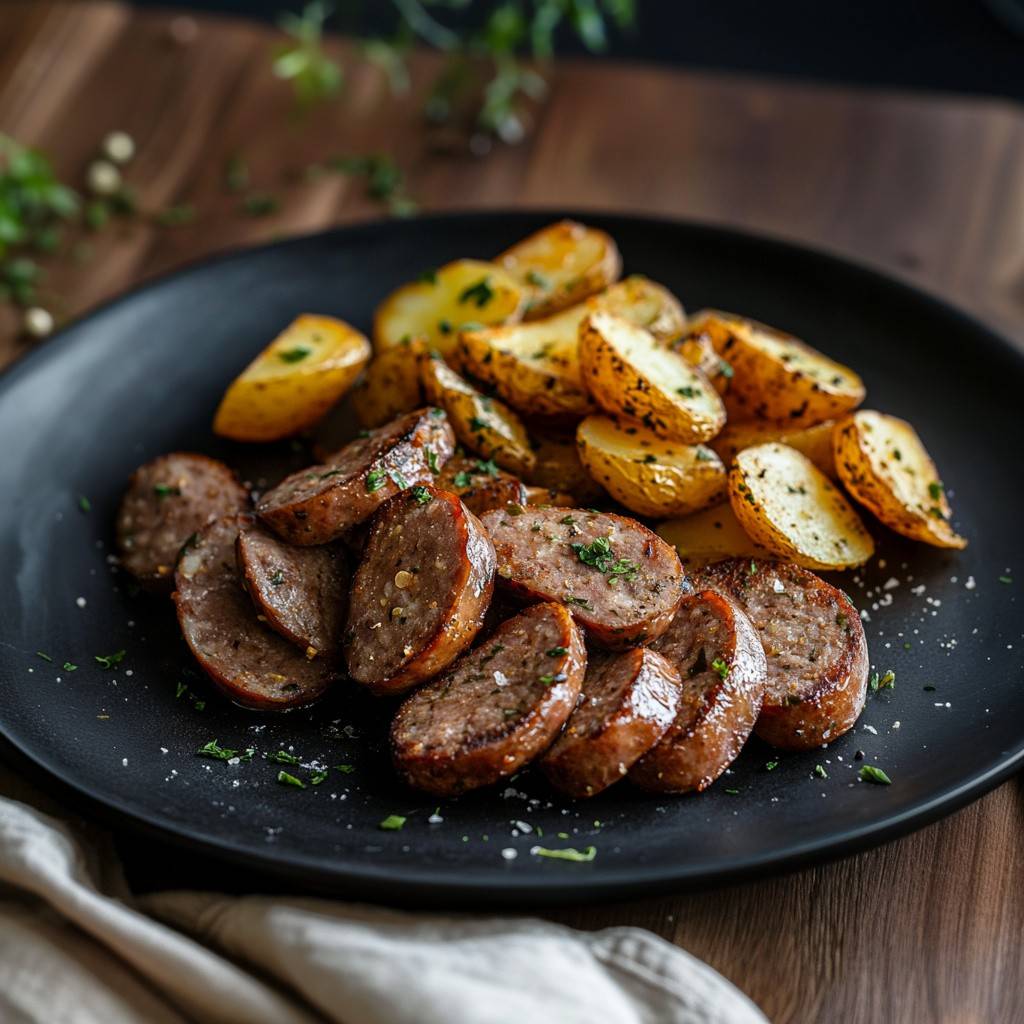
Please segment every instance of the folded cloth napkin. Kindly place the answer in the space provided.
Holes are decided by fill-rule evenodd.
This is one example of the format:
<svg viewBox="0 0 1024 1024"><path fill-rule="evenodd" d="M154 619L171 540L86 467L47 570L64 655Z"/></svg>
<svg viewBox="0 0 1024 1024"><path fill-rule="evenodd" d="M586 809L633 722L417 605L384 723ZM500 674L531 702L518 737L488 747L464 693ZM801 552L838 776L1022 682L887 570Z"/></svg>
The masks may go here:
<svg viewBox="0 0 1024 1024"><path fill-rule="evenodd" d="M23 802L0 796L0 1020L7 1024L312 1024L508 1024L539 1020L582 1024L767 1024L757 1007L711 968L645 930L621 927L586 933L534 919L404 913L326 900L171 892L134 897L124 882L109 838L89 827L63 821Z"/></svg>

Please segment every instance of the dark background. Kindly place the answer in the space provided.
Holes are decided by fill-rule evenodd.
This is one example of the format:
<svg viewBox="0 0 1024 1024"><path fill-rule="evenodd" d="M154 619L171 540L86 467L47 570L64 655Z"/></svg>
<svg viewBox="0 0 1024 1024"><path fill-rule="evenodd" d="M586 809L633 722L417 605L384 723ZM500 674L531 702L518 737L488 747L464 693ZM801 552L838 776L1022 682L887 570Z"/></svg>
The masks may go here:
<svg viewBox="0 0 1024 1024"><path fill-rule="evenodd" d="M1024 0L777 0L638 0L637 28L625 35L615 32L609 53L619 58L652 60L677 66L742 71L866 85L988 94L1024 99ZM388 34L395 25L394 9L388 0L337 0L331 29L362 34ZM303 4L284 0L185 0L180 6L242 14L273 21L283 9L299 9ZM438 11L447 24L466 23L491 6L486 0L477 0L466 12ZM559 52L579 53L579 45L566 38ZM136 0L145 6L173 6L171 0Z"/></svg>

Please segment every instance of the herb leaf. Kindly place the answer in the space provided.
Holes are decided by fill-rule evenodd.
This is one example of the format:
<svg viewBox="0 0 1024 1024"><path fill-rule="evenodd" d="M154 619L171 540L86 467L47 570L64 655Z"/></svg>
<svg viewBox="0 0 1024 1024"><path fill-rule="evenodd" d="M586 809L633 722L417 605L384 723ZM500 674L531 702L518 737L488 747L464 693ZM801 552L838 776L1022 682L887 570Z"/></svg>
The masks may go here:
<svg viewBox="0 0 1024 1024"><path fill-rule="evenodd" d="M881 769L872 765L864 765L860 768L859 775L861 780L881 785L891 785L891 780L887 774Z"/></svg>
<svg viewBox="0 0 1024 1024"><path fill-rule="evenodd" d="M552 859L557 859L580 863L593 861L597 853L596 847L592 845L581 851L574 848L550 849L539 847L533 847L530 852L541 857Z"/></svg>

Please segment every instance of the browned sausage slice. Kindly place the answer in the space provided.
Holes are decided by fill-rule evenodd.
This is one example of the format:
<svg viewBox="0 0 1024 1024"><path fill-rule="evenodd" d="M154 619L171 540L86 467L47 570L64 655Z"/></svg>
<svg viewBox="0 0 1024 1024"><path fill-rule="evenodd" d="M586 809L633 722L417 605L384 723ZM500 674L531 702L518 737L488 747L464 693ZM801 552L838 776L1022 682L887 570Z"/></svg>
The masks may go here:
<svg viewBox="0 0 1024 1024"><path fill-rule="evenodd" d="M576 705L586 666L586 652L580 631L563 605L547 603L532 606L506 622L485 642L464 656L446 673L410 695L400 708L391 727L391 744L397 770L411 786L447 797L494 783L518 770L549 746Z"/></svg>
<svg viewBox="0 0 1024 1024"><path fill-rule="evenodd" d="M435 481L436 486L457 495L471 512L478 516L489 510L502 507L508 502L525 503L526 489L517 477L499 468L491 461L456 455L448 461Z"/></svg>
<svg viewBox="0 0 1024 1024"><path fill-rule="evenodd" d="M202 455L178 452L158 457L142 466L133 474L119 509L116 525L121 565L149 586L169 592L173 588L175 562L182 546L189 537L213 519L244 510L249 504L248 493L229 468L220 462Z"/></svg>
<svg viewBox="0 0 1024 1024"><path fill-rule="evenodd" d="M373 520L364 555L354 577L346 632L345 653L350 677L379 694L399 693L444 670L473 640L481 626L493 593L495 565L494 548L480 523L453 494L421 485L395 495L383 506Z"/></svg>
<svg viewBox="0 0 1024 1024"><path fill-rule="evenodd" d="M765 702L754 732L767 742L782 749L808 750L830 741L852 728L864 707L869 665L867 643L860 616L845 594L807 570L785 562L732 559L701 569L700 583L732 595L751 619L767 654L768 678Z"/></svg>
<svg viewBox="0 0 1024 1024"><path fill-rule="evenodd" d="M183 549L175 572L176 589L174 595L179 623L190 649L209 676L238 704L261 709L280 709L309 704L322 696L336 675L325 658L310 659L289 642L259 622L254 609L239 580L235 552L239 531L252 526L252 516L239 515L221 518L203 528Z"/></svg>
<svg viewBox="0 0 1024 1024"><path fill-rule="evenodd" d="M339 651L347 613L350 576L342 550L338 544L313 547L298 547L287 544L267 531L255 525L239 533L236 551L238 566L244 584L258 612L272 629L303 649L310 658L319 654L332 656Z"/></svg>
<svg viewBox="0 0 1024 1024"><path fill-rule="evenodd" d="M482 519L498 554L498 582L525 599L560 601L569 605L574 616L595 643L612 650L651 641L667 629L682 596L685 584L682 566L674 549L637 521L617 515L586 510L513 506L486 513Z"/></svg>
<svg viewBox="0 0 1024 1024"><path fill-rule="evenodd" d="M658 742L676 717L681 695L680 675L670 662L650 648L635 648L618 653L591 654L583 684L581 703L571 716L563 733L539 763L553 785L572 797L581 798L597 794L624 776L632 765Z"/></svg>
<svg viewBox="0 0 1024 1024"><path fill-rule="evenodd" d="M681 705L674 721L657 745L631 769L630 779L648 790L679 793L705 790L735 760L754 727L762 705L767 673L764 652L751 623L732 599L711 590L685 597L668 631L653 646L677 667L683 681Z"/></svg>
<svg viewBox="0 0 1024 1024"><path fill-rule="evenodd" d="M352 442L322 464L292 474L263 496L256 508L262 522L289 543L305 546L329 543L369 517L385 500L406 487L429 482L433 479L433 469L442 467L454 450L454 436L443 410L423 409L408 414Z"/></svg>

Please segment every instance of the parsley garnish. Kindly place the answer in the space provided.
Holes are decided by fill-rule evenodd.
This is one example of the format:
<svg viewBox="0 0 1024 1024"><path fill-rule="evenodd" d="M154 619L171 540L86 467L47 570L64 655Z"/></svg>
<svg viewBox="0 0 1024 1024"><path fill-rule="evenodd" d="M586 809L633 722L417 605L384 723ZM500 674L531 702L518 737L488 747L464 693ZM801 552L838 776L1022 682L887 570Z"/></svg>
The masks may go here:
<svg viewBox="0 0 1024 1024"><path fill-rule="evenodd" d="M441 472L437 454L428 445L424 450L428 466L432 474L437 475Z"/></svg>
<svg viewBox="0 0 1024 1024"><path fill-rule="evenodd" d="M53 658L47 654L41 651L36 651L36 656L47 662L51 663L53 662Z"/></svg>
<svg viewBox="0 0 1024 1024"><path fill-rule="evenodd" d="M711 661L711 667L720 677L724 682L728 678L730 671L730 667L723 659L717 658Z"/></svg>
<svg viewBox="0 0 1024 1024"><path fill-rule="evenodd" d="M459 294L459 303L475 302L477 308L482 308L488 304L494 296L494 292L489 283L489 276L486 276L479 281L468 287Z"/></svg>
<svg viewBox="0 0 1024 1024"><path fill-rule="evenodd" d="M554 674L548 673L540 676L539 681L543 684L548 686L552 685L556 682L564 681L567 677L565 673L560 673Z"/></svg>
<svg viewBox="0 0 1024 1024"><path fill-rule="evenodd" d="M387 473L399 489L404 490L409 487L408 481L406 479L398 470L391 470Z"/></svg>
<svg viewBox="0 0 1024 1024"><path fill-rule="evenodd" d="M534 269L530 269L526 275L527 282L537 288L547 290L551 288L552 284L551 280L544 274Z"/></svg>
<svg viewBox="0 0 1024 1024"><path fill-rule="evenodd" d="M1007 575L1001 575L998 579L999 582L1006 585L1010 585L1013 581L1011 577Z"/></svg>
<svg viewBox="0 0 1024 1024"><path fill-rule="evenodd" d="M250 761L255 752L255 748L247 748L243 751L221 747L216 739L210 741L196 751L197 756L226 761L237 757L241 760Z"/></svg>
<svg viewBox="0 0 1024 1024"><path fill-rule="evenodd" d="M881 769L871 765L865 765L860 768L859 774L860 780L882 785L891 785L891 780L885 772Z"/></svg>
<svg viewBox="0 0 1024 1024"><path fill-rule="evenodd" d="M283 570L277 569L270 578L270 583L274 586L278 586L284 583L285 577Z"/></svg>
<svg viewBox="0 0 1024 1024"><path fill-rule="evenodd" d="M387 474L382 469L373 469L367 473L365 488L367 493L372 493L384 486Z"/></svg>
<svg viewBox="0 0 1024 1024"><path fill-rule="evenodd" d="M598 537L590 544L573 543L570 546L577 555L580 561L597 569L601 572L610 574L610 583L620 577L630 581L634 579L640 568L637 564L627 559L615 559L609 539L603 537Z"/></svg>
<svg viewBox="0 0 1024 1024"><path fill-rule="evenodd" d="M499 476L500 470L492 458L487 460L477 460L475 474L486 475L497 478Z"/></svg>
<svg viewBox="0 0 1024 1024"><path fill-rule="evenodd" d="M126 651L122 649L110 655L100 656L94 656L96 662L105 669L109 669L121 663L125 657Z"/></svg>
<svg viewBox="0 0 1024 1024"><path fill-rule="evenodd" d="M418 485L411 488L411 497L418 505L424 505L432 501L432 496L429 490L425 486Z"/></svg>
<svg viewBox="0 0 1024 1024"><path fill-rule="evenodd" d="M279 352L278 356L280 360L288 364L293 364L301 361L312 353L312 349L305 346L297 346L293 348Z"/></svg>
<svg viewBox="0 0 1024 1024"><path fill-rule="evenodd" d="M489 428L487 422L478 417L474 416L469 419L469 429L475 432L480 432Z"/></svg>
<svg viewBox="0 0 1024 1024"><path fill-rule="evenodd" d="M276 777L278 783L296 788L305 789L307 784L295 776L281 769Z"/></svg>
<svg viewBox="0 0 1024 1024"><path fill-rule="evenodd" d="M932 499L937 501L940 500L943 494L943 484L939 481L934 481L928 484L928 490Z"/></svg>
<svg viewBox="0 0 1024 1024"><path fill-rule="evenodd" d="M378 827L382 830L394 831L402 829L407 819L402 815L390 814L380 822Z"/></svg>
<svg viewBox="0 0 1024 1024"><path fill-rule="evenodd" d="M89 499L84 496L79 496L78 502L80 510L84 513L90 512L92 507Z"/></svg>
<svg viewBox="0 0 1024 1024"><path fill-rule="evenodd" d="M888 670L881 677L877 671L873 673L869 680L869 687L872 692L876 692L882 689L894 689L896 676L894 670Z"/></svg>
<svg viewBox="0 0 1024 1024"><path fill-rule="evenodd" d="M284 764L295 765L300 763L300 758L284 750L279 750L268 759L274 762Z"/></svg>
<svg viewBox="0 0 1024 1024"><path fill-rule="evenodd" d="M820 764L816 764L814 768L814 773L816 777L824 779L828 777L826 769Z"/></svg>
<svg viewBox="0 0 1024 1024"><path fill-rule="evenodd" d="M334 766L337 770L344 774L349 774L353 773L357 770L354 765L348 764L347 763Z"/></svg>
<svg viewBox="0 0 1024 1024"><path fill-rule="evenodd" d="M154 485L154 492L158 498L163 499L172 496L180 496L181 492L180 487L159 483Z"/></svg>
<svg viewBox="0 0 1024 1024"><path fill-rule="evenodd" d="M766 762L764 767L766 771L772 771L776 769L779 764L779 760L773 760Z"/></svg>
<svg viewBox="0 0 1024 1024"><path fill-rule="evenodd" d="M576 605L583 608L588 609L590 608L590 602L586 599L570 595L564 598L564 603L569 604Z"/></svg>
<svg viewBox="0 0 1024 1024"><path fill-rule="evenodd" d="M469 473L465 471L461 471L454 475L453 482L454 486L461 488L471 487L471 479Z"/></svg>
<svg viewBox="0 0 1024 1024"><path fill-rule="evenodd" d="M552 657L561 657L568 653L568 649L563 646L557 646L550 649L546 652L547 656Z"/></svg>
<svg viewBox="0 0 1024 1024"><path fill-rule="evenodd" d="M696 450L695 457L697 461L707 462L714 461L715 455L705 447L698 445Z"/></svg>
<svg viewBox="0 0 1024 1024"><path fill-rule="evenodd" d="M329 771L320 769L313 772L310 777L310 785L315 786L319 785L327 779Z"/></svg>
<svg viewBox="0 0 1024 1024"><path fill-rule="evenodd" d="M740 790L736 788L727 788L723 791L728 795L734 796L740 794Z"/></svg>
<svg viewBox="0 0 1024 1024"><path fill-rule="evenodd" d="M553 859L567 860L573 862L589 862L595 859L597 852L596 847L592 845L581 851L574 848L550 849L535 846L530 852L538 856Z"/></svg>
<svg viewBox="0 0 1024 1024"><path fill-rule="evenodd" d="M694 398L701 394L701 389L690 386L685 386L676 389L676 392L682 396L688 398Z"/></svg>

